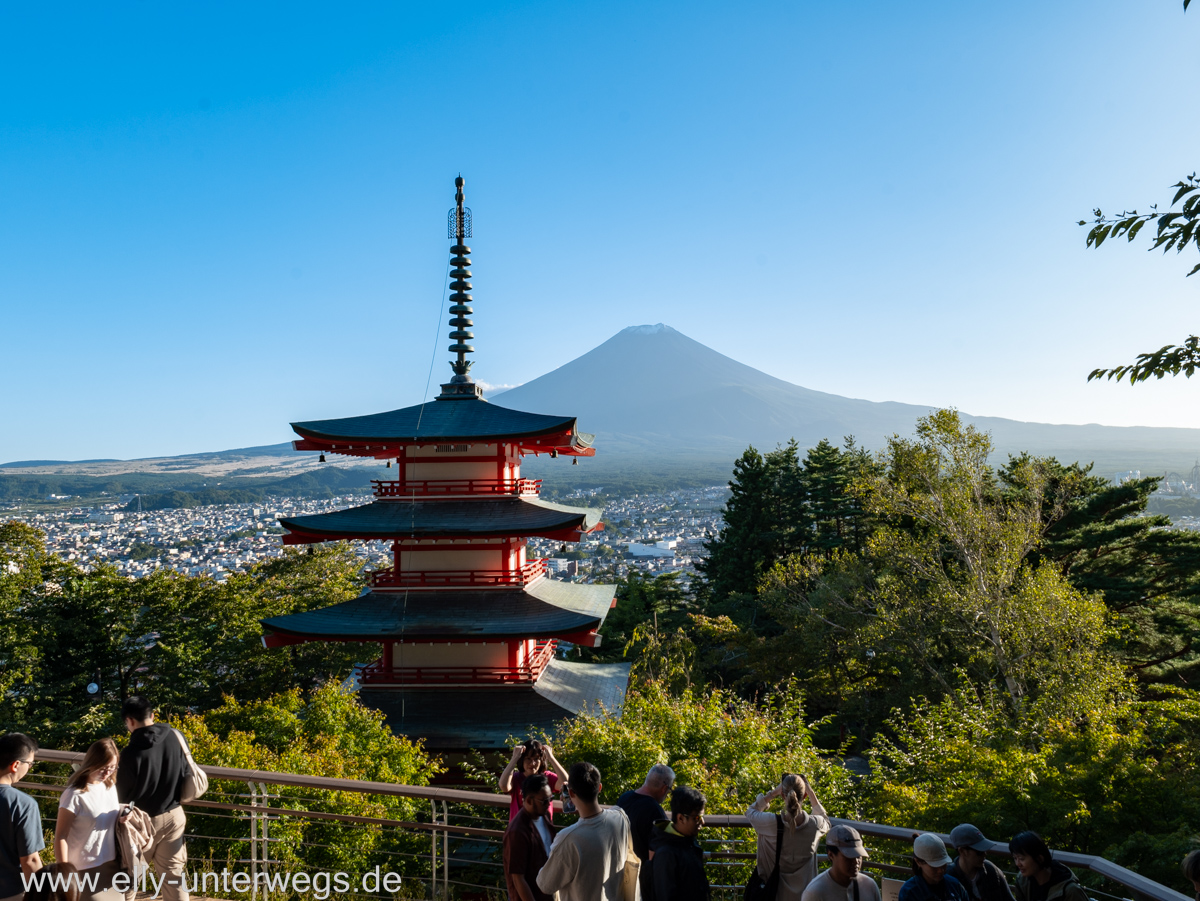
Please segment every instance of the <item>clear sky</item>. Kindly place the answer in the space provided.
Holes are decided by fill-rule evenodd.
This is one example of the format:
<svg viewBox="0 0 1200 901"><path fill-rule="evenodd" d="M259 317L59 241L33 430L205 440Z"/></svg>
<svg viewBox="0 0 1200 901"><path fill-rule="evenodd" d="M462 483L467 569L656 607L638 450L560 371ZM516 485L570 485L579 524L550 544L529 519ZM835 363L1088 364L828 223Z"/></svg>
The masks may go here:
<svg viewBox="0 0 1200 901"><path fill-rule="evenodd" d="M1200 276L1184 279L1195 258L1147 254L1145 242L1086 251L1079 221L1097 204L1108 211L1171 199L1169 185L1200 165L1191 96L1200 66L1200 13L1174 0L1066 0L1004 3L652 2L585 4L510 1L500 4L6 4L0 26L0 460L154 456L271 443L291 438L288 421L374 412L421 401L433 356L433 384L449 375L442 302L454 175L463 173L475 217L476 377L516 385L574 358L630 324L664 322L730 356L800 385L855 397L955 406L967 412L1049 422L1200 426L1200 379L1138 386L1085 383L1086 372L1187 337L1200 320Z"/></svg>

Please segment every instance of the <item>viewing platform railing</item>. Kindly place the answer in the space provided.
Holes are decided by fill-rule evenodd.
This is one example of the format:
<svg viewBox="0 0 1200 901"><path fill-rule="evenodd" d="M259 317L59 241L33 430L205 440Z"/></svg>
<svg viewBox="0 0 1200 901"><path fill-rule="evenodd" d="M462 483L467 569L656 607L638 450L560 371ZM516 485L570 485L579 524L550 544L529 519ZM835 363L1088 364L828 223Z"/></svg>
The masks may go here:
<svg viewBox="0 0 1200 901"><path fill-rule="evenodd" d="M452 479L448 480L372 480L375 497L414 498L433 498L451 496L526 496L539 494L542 480L518 479Z"/></svg>
<svg viewBox="0 0 1200 901"><path fill-rule="evenodd" d="M521 684L535 682L554 655L557 642L551 639L538 642L526 665L511 667L400 667L386 668L378 661L364 666L357 671L359 684L376 687L390 685L505 684Z"/></svg>
<svg viewBox="0 0 1200 901"><path fill-rule="evenodd" d="M258 874L276 873L285 866L282 856L347 847L357 847L362 829L429 840L420 850L378 850L370 863L403 873L405 897L470 901L501 901L507 897L500 846L508 820L510 796L455 788L412 786L203 765L212 782L205 798L184 804L188 816L189 868L221 857L244 866L256 886ZM709 815L702 835L714 900L738 900L755 858L755 834L743 815ZM1082 872L1087 893L1098 901L1194 901L1191 897L1099 857L1055 850L1053 858ZM900 880L910 876L911 838L922 830L834 818L833 823L852 826L862 833L872 855L865 867L871 875ZM70 770L61 765L80 762L83 754L41 749L37 755L38 764L18 786L42 801L43 824L53 829L53 812ZM398 820L309 809L330 803L328 792L410 799L427 809L413 820ZM324 825L323 843L269 834L282 821ZM382 898L387 893L335 892L335 898ZM266 898L266 893L258 888L223 897ZM998 858L1008 858L1007 844L995 843L989 854ZM1012 882L1012 866L1000 863ZM563 821L556 803L555 822ZM281 789L293 790L282 798Z"/></svg>
<svg viewBox="0 0 1200 901"><path fill-rule="evenodd" d="M377 589L398 588L486 587L509 586L519 586L529 583L545 574L547 570L546 559L534 559L516 569L506 570L453 570L398 572L391 568L367 573L367 579L370 586Z"/></svg>

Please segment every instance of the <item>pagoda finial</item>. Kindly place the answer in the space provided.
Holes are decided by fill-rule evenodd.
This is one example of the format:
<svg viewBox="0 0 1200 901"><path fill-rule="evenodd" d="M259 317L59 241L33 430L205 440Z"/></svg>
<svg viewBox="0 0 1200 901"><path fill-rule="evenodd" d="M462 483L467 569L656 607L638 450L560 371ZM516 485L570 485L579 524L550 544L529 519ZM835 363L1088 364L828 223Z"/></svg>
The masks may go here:
<svg viewBox="0 0 1200 901"><path fill-rule="evenodd" d="M482 391L468 375L473 362L466 360L466 354L474 352L474 347L466 342L474 338L474 333L468 330L474 325L469 317L473 312L470 282L470 249L463 241L472 235L472 211L464 205L464 180L460 174L455 180L455 206L448 213L448 236L456 242L451 248L450 295L451 330L449 336L454 342L448 349L457 355L450 365L455 373L450 382L442 385L440 399L481 397Z"/></svg>

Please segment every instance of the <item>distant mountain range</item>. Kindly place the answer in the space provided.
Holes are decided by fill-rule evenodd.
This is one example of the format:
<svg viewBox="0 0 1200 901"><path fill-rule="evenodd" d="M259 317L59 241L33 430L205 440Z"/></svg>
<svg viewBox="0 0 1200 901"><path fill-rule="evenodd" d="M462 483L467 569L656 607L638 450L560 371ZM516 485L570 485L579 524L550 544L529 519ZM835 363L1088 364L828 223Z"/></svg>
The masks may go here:
<svg viewBox="0 0 1200 901"><path fill-rule="evenodd" d="M599 481L646 485L635 474L689 473L692 481L723 481L736 457L750 444L766 451L795 437L803 449L825 438L838 444L848 435L870 449L880 448L891 434L911 435L917 419L936 407L854 399L808 389L773 377L719 353L664 324L628 327L591 351L526 384L487 396L496 404L526 411L577 416L581 430L597 433L597 457L572 468L567 460L527 459L526 469L558 486ZM1053 455L1064 461L1095 462L1098 475L1136 469L1148 474L1189 471L1200 452L1200 429L1039 424L963 413L963 419L991 433L999 457L1022 451ZM250 481L317 475L316 455L294 452L288 443L226 451L132 461L25 461L0 465L0 475L63 475L109 477L135 473L147 480L175 484L172 477L190 474L202 477L207 488L231 478L241 487ZM331 464L357 473L360 463L332 457ZM330 417L375 412L349 408L329 412Z"/></svg>

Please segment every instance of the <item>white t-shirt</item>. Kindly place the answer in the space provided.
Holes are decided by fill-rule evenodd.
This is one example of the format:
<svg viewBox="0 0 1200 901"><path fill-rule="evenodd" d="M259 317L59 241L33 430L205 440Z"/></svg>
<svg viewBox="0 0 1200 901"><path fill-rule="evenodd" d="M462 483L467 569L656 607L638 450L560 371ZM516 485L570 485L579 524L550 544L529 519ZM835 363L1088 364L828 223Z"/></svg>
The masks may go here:
<svg viewBox="0 0 1200 901"><path fill-rule="evenodd" d="M115 786L110 787L101 782L91 782L84 788L69 788L62 793L58 806L76 814L66 839L68 859L78 870L90 869L114 859L116 855L115 828L120 807Z"/></svg>
<svg viewBox="0 0 1200 901"><path fill-rule="evenodd" d="M802 895L802 901L880 901L880 891L874 880L869 876L860 872L856 878L859 891L856 899L854 889L856 883L852 882L844 888L831 878L830 872L827 868L808 884Z"/></svg>
<svg viewBox="0 0 1200 901"><path fill-rule="evenodd" d="M612 806L595 816L580 820L558 833L547 862L538 874L536 880L540 889L547 894L558 892L559 901L616 901L623 880L630 840L629 822L623 810Z"/></svg>

